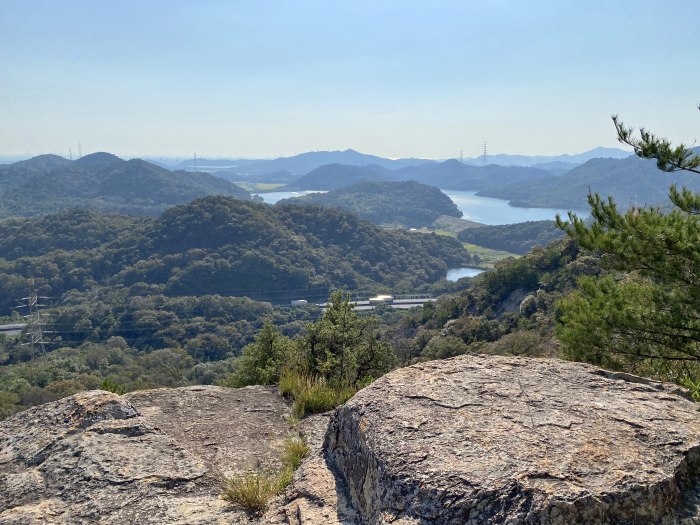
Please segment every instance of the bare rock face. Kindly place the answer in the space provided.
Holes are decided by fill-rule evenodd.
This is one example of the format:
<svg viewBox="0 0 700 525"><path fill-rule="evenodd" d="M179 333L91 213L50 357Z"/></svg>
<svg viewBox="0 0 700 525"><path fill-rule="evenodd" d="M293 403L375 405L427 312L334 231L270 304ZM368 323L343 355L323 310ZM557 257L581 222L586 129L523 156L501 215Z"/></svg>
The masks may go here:
<svg viewBox="0 0 700 525"><path fill-rule="evenodd" d="M337 411L330 423L325 443L327 461L347 487L360 524L430 524L655 524L700 523L700 406L685 398L681 389L631 376L612 373L587 365L561 361L487 356L465 356L449 360L429 362L394 371L365 389Z"/></svg>
<svg viewBox="0 0 700 525"><path fill-rule="evenodd" d="M279 444L290 435L287 405L274 390L261 387L230 389L214 387L192 387L149 391L120 396L102 391L86 392L28 410L0 423L0 524L73 524L90 523L113 524L229 524L258 522L220 499L222 472L258 467L275 467L280 457Z"/></svg>
<svg viewBox="0 0 700 525"><path fill-rule="evenodd" d="M298 431L288 425L289 408L276 390L262 387L235 389L199 387L145 391L119 396L103 391L86 392L22 412L0 423L0 525L57 524L228 524L357 525L500 524L565 525L581 524L638 525L700 524L700 405L683 397L686 393L675 387L579 364L560 361L486 356L466 356L399 369L375 382L334 413L306 418L299 424L311 450L284 494L274 498L264 516L251 516L221 499L221 474L252 469L271 470L279 467L282 442Z"/></svg>

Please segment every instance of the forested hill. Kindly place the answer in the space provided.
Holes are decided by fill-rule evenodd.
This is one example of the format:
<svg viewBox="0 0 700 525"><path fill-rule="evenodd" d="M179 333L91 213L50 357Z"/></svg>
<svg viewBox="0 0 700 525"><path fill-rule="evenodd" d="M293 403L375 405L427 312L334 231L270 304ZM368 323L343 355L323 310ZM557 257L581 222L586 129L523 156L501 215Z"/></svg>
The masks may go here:
<svg viewBox="0 0 700 525"><path fill-rule="evenodd" d="M107 153L95 153L74 161L53 155L43 155L29 160L7 165L0 165L0 216L22 215L27 216L43 214L71 208L83 207L112 212L145 215L157 215L169 207L209 195L225 195L243 199L250 199L250 194L233 183L205 173L190 173L183 171L171 171L139 159L126 161Z"/></svg>
<svg viewBox="0 0 700 525"><path fill-rule="evenodd" d="M557 227L554 221L546 220L542 221L530 221L514 224L483 226L476 228L465 228L457 234L457 238L462 241L493 249L501 250L521 255L525 254L537 246L546 246L555 240L563 238L566 234Z"/></svg>
<svg viewBox="0 0 700 525"><path fill-rule="evenodd" d="M408 167L391 172L393 180L414 180L430 184L441 188L470 191L482 190L486 188L494 188L505 187L518 182L530 181L551 177L551 172L539 168L515 166L502 166L493 164L482 166L474 166L461 163L455 159L436 164L426 164Z"/></svg>
<svg viewBox="0 0 700 525"><path fill-rule="evenodd" d="M59 298L72 289L83 291L94 286L136 287L154 293L173 295L246 295L276 302L299 298L324 299L331 288L376 291L411 291L444 278L447 268L475 263L459 241L441 236L399 231L385 231L347 212L315 206L272 206L226 197L207 197L185 205L173 207L157 218L112 216L96 212L68 211L41 218L0 220L0 311L8 315L15 298L26 296L27 278L35 278L41 294Z"/></svg>
<svg viewBox="0 0 700 525"><path fill-rule="evenodd" d="M515 206L554 207L584 209L588 208L587 197L589 191L606 196L612 196L620 207L652 205L668 202L668 189L671 184L688 187L694 191L700 191L700 179L697 175L682 172L670 173L660 173L654 160L644 160L633 155L624 159L593 159L561 176L552 176L540 179L516 182L507 187L489 187L479 193L486 196L508 199Z"/></svg>
<svg viewBox="0 0 700 525"><path fill-rule="evenodd" d="M505 187L515 183L552 177L552 173L547 170L530 167L490 165L484 166L474 166L461 163L455 159L438 163L429 163L392 170L371 164L363 167L333 164L320 167L289 184L284 190L333 190L366 181L416 181L441 188L471 191Z"/></svg>
<svg viewBox="0 0 700 525"><path fill-rule="evenodd" d="M367 181L326 193L315 193L282 201L280 203L301 204L313 204L333 208L344 209L355 213L362 218L376 224L393 224L411 227L429 226L441 215L461 217L462 213L448 196L435 187L413 181L399 182L377 182Z"/></svg>
<svg viewBox="0 0 700 525"><path fill-rule="evenodd" d="M328 164L315 169L284 187L284 190L290 191L305 190L335 190L362 182L387 180L391 178L371 169L363 167L339 164ZM392 173L388 170L382 170L388 173Z"/></svg>

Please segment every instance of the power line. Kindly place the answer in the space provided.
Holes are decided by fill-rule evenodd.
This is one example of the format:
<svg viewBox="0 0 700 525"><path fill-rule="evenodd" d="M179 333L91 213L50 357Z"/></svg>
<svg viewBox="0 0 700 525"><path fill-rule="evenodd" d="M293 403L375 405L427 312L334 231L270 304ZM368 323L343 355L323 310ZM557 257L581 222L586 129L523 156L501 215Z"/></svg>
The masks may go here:
<svg viewBox="0 0 700 525"><path fill-rule="evenodd" d="M28 337L28 341L21 344L30 346L32 358L34 356L37 346L39 346L42 354L45 353L45 346L48 342L44 340L43 324L42 319L45 315L40 312L40 308L45 305L39 304L39 299L48 299L48 297L40 297L37 293L34 279L29 279L30 290L28 296L20 299L23 304L19 305L18 308L27 308L27 314L23 316L27 321L27 325L24 333Z"/></svg>

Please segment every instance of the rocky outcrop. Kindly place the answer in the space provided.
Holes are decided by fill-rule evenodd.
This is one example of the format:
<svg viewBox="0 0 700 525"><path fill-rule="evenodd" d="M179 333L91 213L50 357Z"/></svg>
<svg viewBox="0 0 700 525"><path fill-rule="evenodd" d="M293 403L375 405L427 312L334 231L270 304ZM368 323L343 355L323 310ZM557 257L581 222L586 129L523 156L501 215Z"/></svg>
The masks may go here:
<svg viewBox="0 0 700 525"><path fill-rule="evenodd" d="M274 389L255 387L234 390L215 387L192 387L149 391L120 396L102 391L87 392L25 411L0 424L0 524L74 524L89 523L112 524L225 524L258 522L220 499L222 474L228 471L276 467L280 457L280 445L290 434L288 406Z"/></svg>
<svg viewBox="0 0 700 525"><path fill-rule="evenodd" d="M297 525L359 525L360 517L350 503L349 493L342 477L337 476L329 467L324 454L323 443L331 413L311 416L301 421L301 430L311 451L296 473L293 481L286 491L284 500L276 502L260 521L266 525L286 524Z"/></svg>
<svg viewBox="0 0 700 525"><path fill-rule="evenodd" d="M120 396L101 391L86 392L25 411L0 423L0 524L170 524L415 525L444 524L631 525L700 523L700 405L687 399L680 388L590 366L554 360L481 356L465 356L448 360L425 363L392 372L365 389L334 413L303 418L297 430L288 426L289 407L275 389L259 387L236 389L197 387L152 390ZM251 516L220 498L222 474L247 470L269 470L278 468L283 440L301 430L311 449L285 493L274 499L263 516Z"/></svg>
<svg viewBox="0 0 700 525"><path fill-rule="evenodd" d="M607 372L591 366L560 361L486 356L464 356L455 359L425 363L394 371L365 389L337 411L330 424L325 445L329 463L348 486L352 503L363 524L399 523L404 524L657 524L700 523L700 407L684 397L680 389L631 376Z"/></svg>

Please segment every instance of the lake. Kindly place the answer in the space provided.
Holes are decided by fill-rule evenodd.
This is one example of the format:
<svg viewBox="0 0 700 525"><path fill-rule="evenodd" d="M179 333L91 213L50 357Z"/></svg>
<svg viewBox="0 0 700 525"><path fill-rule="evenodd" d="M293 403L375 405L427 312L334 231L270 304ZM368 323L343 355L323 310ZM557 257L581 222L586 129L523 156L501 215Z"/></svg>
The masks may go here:
<svg viewBox="0 0 700 525"><path fill-rule="evenodd" d="M255 193L252 195L260 196L266 204L275 204L279 201L288 198L297 197L312 193L324 193L327 191L313 190L307 190L303 191L297 191L275 192Z"/></svg>
<svg viewBox="0 0 700 525"><path fill-rule="evenodd" d="M506 200L488 197L477 196L475 191L442 190L441 191L449 196L463 214L462 218L489 225L511 224L529 221L553 220L558 212L563 218L567 216L568 209L532 208L523 208L510 206ZM581 217L587 217L589 213L582 210L574 210Z"/></svg>
<svg viewBox="0 0 700 525"><path fill-rule="evenodd" d="M447 272L446 279L449 281L456 281L461 278L468 277L474 277L487 270L476 268L471 268L465 267L461 268L449 269Z"/></svg>
<svg viewBox="0 0 700 525"><path fill-rule="evenodd" d="M528 221L553 220L558 212L563 217L567 216L568 209L534 208L525 208L510 206L507 200L489 197L477 196L475 191L442 190L441 191L449 196L463 214L462 218L488 225L495 225L519 223ZM264 192L253 194L260 196L266 204L274 204L283 199L301 196L312 193L325 193L325 191L317 190ZM581 210L575 210L580 217L587 217L589 212Z"/></svg>

